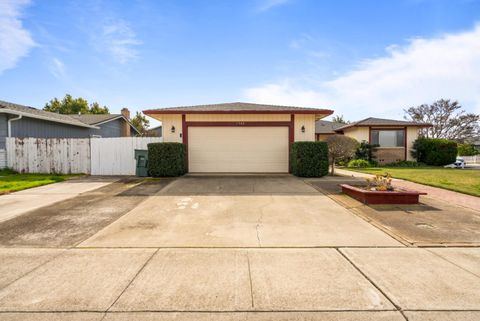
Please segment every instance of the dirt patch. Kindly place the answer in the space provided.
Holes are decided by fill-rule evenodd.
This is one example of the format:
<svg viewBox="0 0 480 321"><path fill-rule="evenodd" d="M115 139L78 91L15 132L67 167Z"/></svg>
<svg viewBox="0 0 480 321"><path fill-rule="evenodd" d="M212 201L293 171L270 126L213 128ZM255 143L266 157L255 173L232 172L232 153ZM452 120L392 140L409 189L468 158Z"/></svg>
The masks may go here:
<svg viewBox="0 0 480 321"><path fill-rule="evenodd" d="M167 179L163 180L145 180L137 178L126 178L95 190L85 193L73 198L45 207L30 212L0 224L0 246L14 246L65 247L73 246L81 242L97 232L134 208L148 197L160 191L173 180Z"/></svg>

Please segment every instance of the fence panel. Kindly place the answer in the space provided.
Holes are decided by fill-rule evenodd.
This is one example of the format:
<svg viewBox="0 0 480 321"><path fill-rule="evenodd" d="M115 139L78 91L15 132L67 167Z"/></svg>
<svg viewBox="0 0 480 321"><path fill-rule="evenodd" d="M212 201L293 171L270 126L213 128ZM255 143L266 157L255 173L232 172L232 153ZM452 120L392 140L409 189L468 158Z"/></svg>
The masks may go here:
<svg viewBox="0 0 480 321"><path fill-rule="evenodd" d="M91 138L91 175L135 175L136 163L134 156L134 149L147 149L147 143L160 142L164 140L160 137L123 137L119 138Z"/></svg>
<svg viewBox="0 0 480 321"><path fill-rule="evenodd" d="M66 139L54 138L50 139L40 138L6 138L7 166L19 172L26 173L60 173L64 174L83 173L90 173L90 144L89 139Z"/></svg>
<svg viewBox="0 0 480 321"><path fill-rule="evenodd" d="M476 155L474 156L459 156L468 164L480 164L480 155Z"/></svg>

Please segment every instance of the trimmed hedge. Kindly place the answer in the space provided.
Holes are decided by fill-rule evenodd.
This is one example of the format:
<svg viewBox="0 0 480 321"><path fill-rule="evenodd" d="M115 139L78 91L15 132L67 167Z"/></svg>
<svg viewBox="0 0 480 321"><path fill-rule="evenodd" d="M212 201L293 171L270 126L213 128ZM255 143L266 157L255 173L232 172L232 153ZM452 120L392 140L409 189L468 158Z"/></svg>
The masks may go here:
<svg viewBox="0 0 480 321"><path fill-rule="evenodd" d="M147 145L148 149L148 172L150 176L157 177L171 177L184 175L186 172L186 149L184 144L180 143L151 143Z"/></svg>
<svg viewBox="0 0 480 321"><path fill-rule="evenodd" d="M329 166L328 157L328 147L326 142L314 141L316 142L296 142L291 145L291 169L293 175L301 177L319 177L327 175Z"/></svg>
<svg viewBox="0 0 480 321"><path fill-rule="evenodd" d="M446 165L455 162L457 155L457 143L446 139L419 138L414 142L413 147L412 156L415 157L418 162L428 164L426 165L441 166Z"/></svg>

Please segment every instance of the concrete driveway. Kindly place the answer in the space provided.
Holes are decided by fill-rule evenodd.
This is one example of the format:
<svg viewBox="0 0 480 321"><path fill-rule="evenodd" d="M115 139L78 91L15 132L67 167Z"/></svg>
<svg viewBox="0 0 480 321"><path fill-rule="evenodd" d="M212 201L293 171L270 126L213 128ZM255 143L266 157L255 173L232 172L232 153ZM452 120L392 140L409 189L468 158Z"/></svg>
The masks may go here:
<svg viewBox="0 0 480 321"><path fill-rule="evenodd" d="M176 180L160 191L143 202L127 214L81 244L82 247L318 247L341 246L401 246L401 244L350 212L299 179L289 176L265 177L249 176L241 177L185 177Z"/></svg>
<svg viewBox="0 0 480 321"><path fill-rule="evenodd" d="M60 202L36 209L0 224L0 320L273 320L385 320L480 320L480 248L425 248L407 247L331 198L302 180L291 176L239 176L223 177L188 176L171 180L124 179Z"/></svg>

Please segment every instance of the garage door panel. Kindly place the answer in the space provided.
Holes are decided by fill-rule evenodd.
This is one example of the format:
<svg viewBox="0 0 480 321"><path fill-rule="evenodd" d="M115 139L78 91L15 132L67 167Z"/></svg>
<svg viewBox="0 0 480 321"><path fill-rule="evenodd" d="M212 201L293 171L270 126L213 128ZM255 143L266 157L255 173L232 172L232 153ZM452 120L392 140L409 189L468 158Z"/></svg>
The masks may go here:
<svg viewBox="0 0 480 321"><path fill-rule="evenodd" d="M288 172L288 127L189 127L189 172Z"/></svg>

